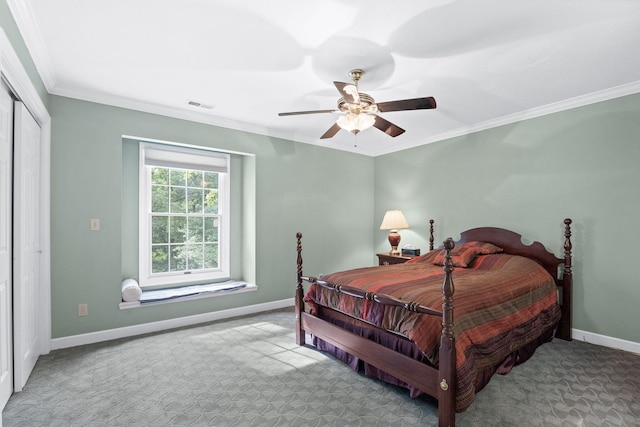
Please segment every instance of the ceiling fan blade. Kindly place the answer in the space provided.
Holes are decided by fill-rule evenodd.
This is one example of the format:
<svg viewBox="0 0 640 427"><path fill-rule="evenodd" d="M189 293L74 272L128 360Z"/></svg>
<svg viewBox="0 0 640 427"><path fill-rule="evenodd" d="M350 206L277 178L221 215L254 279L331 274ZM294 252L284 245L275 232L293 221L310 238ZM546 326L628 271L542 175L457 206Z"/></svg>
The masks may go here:
<svg viewBox="0 0 640 427"><path fill-rule="evenodd" d="M405 130L379 116L375 115L375 121L373 125L375 127L392 137L395 137L405 132Z"/></svg>
<svg viewBox="0 0 640 427"><path fill-rule="evenodd" d="M286 112L278 113L279 116L301 115L308 114L330 113L338 112L340 111L336 110L335 110L331 109L333 110L314 110L306 111Z"/></svg>
<svg viewBox="0 0 640 427"><path fill-rule="evenodd" d="M341 130L340 126L336 123L334 123L332 127L327 130L320 138L321 139L327 139L333 137L337 132Z"/></svg>
<svg viewBox="0 0 640 427"><path fill-rule="evenodd" d="M348 83L338 82L334 81L334 84L344 99L348 103L359 103L359 97L356 86L352 84Z"/></svg>
<svg viewBox="0 0 640 427"><path fill-rule="evenodd" d="M378 111L383 112L400 111L413 110L428 109L432 109L436 108L436 100L432 97L425 97L421 98L418 98L377 103Z"/></svg>

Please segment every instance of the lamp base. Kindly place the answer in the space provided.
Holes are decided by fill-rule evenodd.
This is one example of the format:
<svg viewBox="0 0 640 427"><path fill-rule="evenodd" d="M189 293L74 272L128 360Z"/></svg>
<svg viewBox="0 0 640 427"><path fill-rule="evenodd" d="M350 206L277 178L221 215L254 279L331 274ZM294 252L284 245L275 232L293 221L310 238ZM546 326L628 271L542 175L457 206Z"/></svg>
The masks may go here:
<svg viewBox="0 0 640 427"><path fill-rule="evenodd" d="M391 246L391 251L388 253L393 256L400 256L401 253L398 249L399 244L401 239L401 237L397 230L390 230L388 237L389 242Z"/></svg>

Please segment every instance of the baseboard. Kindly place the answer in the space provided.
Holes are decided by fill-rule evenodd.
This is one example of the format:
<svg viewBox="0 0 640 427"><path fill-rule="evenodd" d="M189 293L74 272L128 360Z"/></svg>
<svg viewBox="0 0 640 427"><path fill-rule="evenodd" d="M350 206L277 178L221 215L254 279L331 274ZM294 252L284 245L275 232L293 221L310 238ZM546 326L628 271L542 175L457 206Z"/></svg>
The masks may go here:
<svg viewBox="0 0 640 427"><path fill-rule="evenodd" d="M101 342L171 329L199 324L224 319L294 306L294 298L276 301L201 314L136 325L65 337L52 339L51 342L51 349L54 350Z"/></svg>
<svg viewBox="0 0 640 427"><path fill-rule="evenodd" d="M620 339L577 329L572 329L572 338L578 340L587 342L592 344L599 345L635 353L640 355L640 343Z"/></svg>
<svg viewBox="0 0 640 427"><path fill-rule="evenodd" d="M294 298L283 300L202 314L131 326L53 339L51 341L51 349L55 350L106 341L187 326L251 314L294 306ZM620 339L577 329L572 329L572 338L577 340L630 352L640 354L640 343Z"/></svg>

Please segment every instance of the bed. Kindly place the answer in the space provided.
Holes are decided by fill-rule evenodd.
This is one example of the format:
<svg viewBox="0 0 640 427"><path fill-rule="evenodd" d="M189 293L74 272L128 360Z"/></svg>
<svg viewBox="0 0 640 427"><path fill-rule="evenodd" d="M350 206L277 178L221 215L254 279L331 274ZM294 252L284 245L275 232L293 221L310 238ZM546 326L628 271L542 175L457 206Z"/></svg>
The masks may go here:
<svg viewBox="0 0 640 427"><path fill-rule="evenodd" d="M525 362L539 346L555 337L571 340L572 251L570 219L564 219L564 258L558 258L540 243L523 244L521 234L492 226L462 231L460 240L446 239L440 248L433 249L433 220L429 230L430 252L403 264L362 268L334 273L317 278L302 275L302 233L297 233L296 339L298 345L306 345L307 333L312 336L314 345L368 375L408 388L412 396L424 393L438 400L439 426L455 426L455 412L464 411L474 400L476 392L486 385L494 373L507 373L513 365ZM305 293L304 281L311 284Z"/></svg>

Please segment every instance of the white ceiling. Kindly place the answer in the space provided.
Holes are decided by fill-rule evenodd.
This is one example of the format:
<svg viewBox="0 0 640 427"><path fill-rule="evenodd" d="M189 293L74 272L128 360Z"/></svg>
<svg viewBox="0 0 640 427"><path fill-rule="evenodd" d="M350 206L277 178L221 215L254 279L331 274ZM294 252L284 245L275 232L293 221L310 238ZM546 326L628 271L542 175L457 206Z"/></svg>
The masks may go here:
<svg viewBox="0 0 640 427"><path fill-rule="evenodd" d="M289 0L7 0L45 84L50 93L176 117L375 156L463 134L640 91L640 0L546 0L528 1L502 0L326 0L313 2ZM318 139L336 121L337 115L325 114L279 117L278 112L335 108L339 95L332 81L349 82L348 71L362 67L366 73L358 86L379 102L427 96L436 97L438 109L382 113L383 117L407 131L394 139L373 127L355 136L343 130L330 140ZM212 110L187 105L188 100L210 105Z"/></svg>

